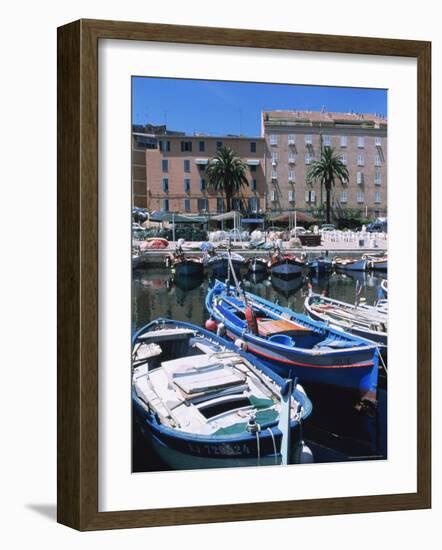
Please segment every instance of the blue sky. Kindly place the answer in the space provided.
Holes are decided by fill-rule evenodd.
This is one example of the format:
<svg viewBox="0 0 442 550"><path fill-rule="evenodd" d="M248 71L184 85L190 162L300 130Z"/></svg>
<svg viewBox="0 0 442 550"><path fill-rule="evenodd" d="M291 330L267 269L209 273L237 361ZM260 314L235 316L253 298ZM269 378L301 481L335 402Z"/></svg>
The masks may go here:
<svg viewBox="0 0 442 550"><path fill-rule="evenodd" d="M132 77L132 114L134 123L168 124L168 129L182 131L191 134L198 132L214 135L237 134L256 136L260 134L260 114L261 110L282 109L311 110L346 111L387 114L387 90L355 88L248 83L141 77Z"/></svg>

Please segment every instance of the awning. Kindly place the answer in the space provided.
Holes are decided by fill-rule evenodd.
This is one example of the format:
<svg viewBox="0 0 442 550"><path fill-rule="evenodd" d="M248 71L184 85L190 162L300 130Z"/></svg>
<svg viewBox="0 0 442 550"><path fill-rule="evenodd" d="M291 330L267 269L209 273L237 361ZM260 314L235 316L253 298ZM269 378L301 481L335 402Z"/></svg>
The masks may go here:
<svg viewBox="0 0 442 550"><path fill-rule="evenodd" d="M242 220L241 218L241 223L258 224L264 224L264 219L260 218L243 218Z"/></svg>
<svg viewBox="0 0 442 550"><path fill-rule="evenodd" d="M220 221L232 219L235 219L240 216L240 213L236 211L230 211L230 212L219 214L210 218L211 220Z"/></svg>
<svg viewBox="0 0 442 550"><path fill-rule="evenodd" d="M247 159L246 161L247 165L252 166L258 166L260 164L260 160L258 159Z"/></svg>
<svg viewBox="0 0 442 550"><path fill-rule="evenodd" d="M185 216L180 214L176 214L168 212L155 212L150 215L149 221L154 222L160 222L183 223L196 223L201 224L207 222L207 217L201 216Z"/></svg>
<svg viewBox="0 0 442 550"><path fill-rule="evenodd" d="M195 164L200 165L207 165L209 161L208 158L196 158L195 160Z"/></svg>
<svg viewBox="0 0 442 550"><path fill-rule="evenodd" d="M299 223L313 223L319 221L313 216L300 211L296 211L296 221ZM294 221L294 212L289 213L285 213L279 214L273 216L269 216L272 222L276 221L283 222L288 222L289 220Z"/></svg>

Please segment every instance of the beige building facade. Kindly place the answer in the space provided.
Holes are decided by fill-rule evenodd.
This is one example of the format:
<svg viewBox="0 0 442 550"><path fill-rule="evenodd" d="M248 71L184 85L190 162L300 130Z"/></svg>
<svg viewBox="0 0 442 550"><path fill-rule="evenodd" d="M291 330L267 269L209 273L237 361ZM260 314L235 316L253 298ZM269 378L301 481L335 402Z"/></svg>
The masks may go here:
<svg viewBox="0 0 442 550"><path fill-rule="evenodd" d="M266 190L265 171L265 143L262 137L212 136L199 135L195 136L158 136L158 148L145 150L146 178L146 205L149 210L157 210L191 214L213 214L225 212L225 199L221 193L215 191L209 187L205 173L208 163L223 145L231 148L248 166L247 177L249 185L241 190L232 200L232 208L255 214L264 211Z"/></svg>
<svg viewBox="0 0 442 550"><path fill-rule="evenodd" d="M311 210L321 205L321 191L319 183L309 187L305 182L306 173L311 163L320 158L321 147L330 146L335 150L349 170L349 181L343 186L337 181L332 196L332 205L336 208L360 210L364 215L373 217L386 216L387 212L387 119L380 116L367 114L300 111L262 111L262 134L265 140L266 190L266 211L284 212L296 210ZM322 192L323 203L326 192Z"/></svg>

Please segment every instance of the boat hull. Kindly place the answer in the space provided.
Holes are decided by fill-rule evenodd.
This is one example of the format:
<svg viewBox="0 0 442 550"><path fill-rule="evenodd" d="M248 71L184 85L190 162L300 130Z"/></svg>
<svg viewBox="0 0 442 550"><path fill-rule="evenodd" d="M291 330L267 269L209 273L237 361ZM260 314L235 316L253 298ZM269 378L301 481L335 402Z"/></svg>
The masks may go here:
<svg viewBox="0 0 442 550"><path fill-rule="evenodd" d="M213 277L224 280L228 277L229 269L229 263L227 258L217 259L208 263L208 268L211 273ZM242 269L244 266L244 262L236 260L232 260L232 263L235 274L238 278L242 276Z"/></svg>
<svg viewBox="0 0 442 550"><path fill-rule="evenodd" d="M181 276L202 276L204 273L204 266L202 262L190 260L182 260L184 261L177 262L174 266L175 271L176 275Z"/></svg>
<svg viewBox="0 0 442 550"><path fill-rule="evenodd" d="M352 263L346 264L335 264L335 268L339 270L346 271L366 271L367 267L367 260L362 259Z"/></svg>
<svg viewBox="0 0 442 550"><path fill-rule="evenodd" d="M266 273L268 269L268 267L265 261L259 261L261 260L256 261L252 260L248 262L248 269L249 273Z"/></svg>
<svg viewBox="0 0 442 550"><path fill-rule="evenodd" d="M272 264L270 269L272 276L274 276L288 279L289 278L293 278L301 276L302 272L302 267L294 262L292 261L287 260L283 261L279 261Z"/></svg>
<svg viewBox="0 0 442 550"><path fill-rule="evenodd" d="M388 261L383 261L379 262L372 262L370 266L371 269L375 271L387 271L388 269Z"/></svg>

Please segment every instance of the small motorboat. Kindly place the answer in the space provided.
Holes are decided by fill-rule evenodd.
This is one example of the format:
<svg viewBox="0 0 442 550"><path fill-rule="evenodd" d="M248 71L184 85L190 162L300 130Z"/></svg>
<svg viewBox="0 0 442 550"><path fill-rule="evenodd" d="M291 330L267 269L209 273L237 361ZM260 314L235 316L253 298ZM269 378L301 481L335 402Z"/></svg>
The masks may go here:
<svg viewBox="0 0 442 550"><path fill-rule="evenodd" d="M169 246L169 242L167 239L163 238L156 237L154 238L150 238L146 239L143 243L140 244L140 250L142 251L150 249L164 249L168 247Z"/></svg>
<svg viewBox="0 0 442 550"><path fill-rule="evenodd" d="M310 271L317 274L325 274L330 273L333 269L333 263L331 259L327 256L321 256L311 260L307 262L307 266Z"/></svg>
<svg viewBox="0 0 442 550"><path fill-rule="evenodd" d="M236 341L237 345L258 356L263 362L282 376L287 376L291 372L300 379L302 384L325 384L350 391L356 399L356 404L363 402L372 404L376 402L379 356L377 347L374 343L312 319L259 297L218 281L206 294L206 307L213 318L224 327L228 337Z"/></svg>
<svg viewBox="0 0 442 550"><path fill-rule="evenodd" d="M204 275L204 265L203 258L198 256L186 255L181 250L172 255L166 257L166 266L171 268L177 276L182 277L196 276L200 277Z"/></svg>
<svg viewBox="0 0 442 550"><path fill-rule="evenodd" d="M214 255L210 256L206 260L206 266L212 276L212 277L224 280L228 277L232 267L237 278L240 278L243 270L245 270L247 265L244 257L236 253L232 253L230 250L226 251L218 251ZM229 256L231 261L229 263Z"/></svg>
<svg viewBox="0 0 442 550"><path fill-rule="evenodd" d="M248 272L251 273L267 273L268 269L268 260L264 258L256 257L250 258L247 261Z"/></svg>
<svg viewBox="0 0 442 550"><path fill-rule="evenodd" d="M387 346L388 313L386 305L384 300L379 301L374 307L363 303L357 305L344 302L322 295L314 293L310 293L305 300L305 310L312 319L326 323L330 326L372 341L385 347Z"/></svg>
<svg viewBox="0 0 442 550"><path fill-rule="evenodd" d="M339 257L335 257L333 260L333 265L336 269L348 271L366 271L368 263L368 261L363 258L359 259Z"/></svg>
<svg viewBox="0 0 442 550"><path fill-rule="evenodd" d="M386 254L374 255L367 255L369 254L363 256L363 259L367 260L367 265L368 269L380 271L388 271L388 258Z"/></svg>
<svg viewBox="0 0 442 550"><path fill-rule="evenodd" d="M174 469L191 469L285 464L311 461L312 455L303 442L301 425L311 413L312 405L301 386L289 380L284 380L263 365L254 357L240 350L222 338L194 325L178 321L159 319L147 325L133 335L132 374L132 399L135 418L143 435L147 437L162 460Z"/></svg>
<svg viewBox="0 0 442 550"><path fill-rule="evenodd" d="M291 255L287 255L277 251L271 258L268 264L272 276L280 277L287 279L301 276L305 262L304 258Z"/></svg>

